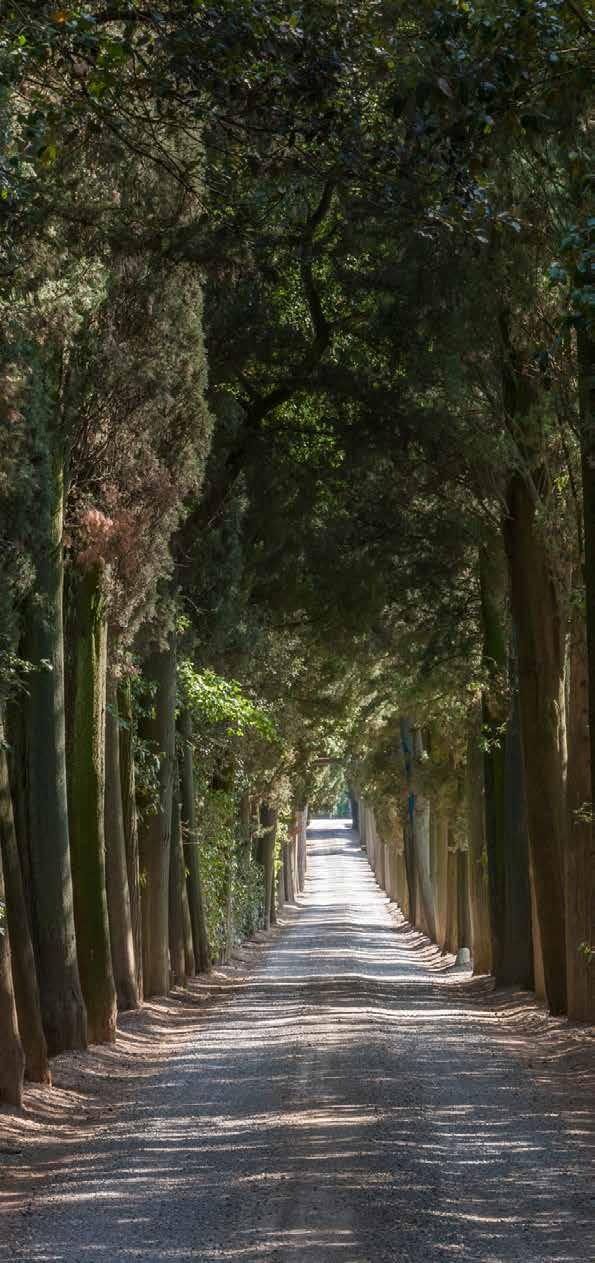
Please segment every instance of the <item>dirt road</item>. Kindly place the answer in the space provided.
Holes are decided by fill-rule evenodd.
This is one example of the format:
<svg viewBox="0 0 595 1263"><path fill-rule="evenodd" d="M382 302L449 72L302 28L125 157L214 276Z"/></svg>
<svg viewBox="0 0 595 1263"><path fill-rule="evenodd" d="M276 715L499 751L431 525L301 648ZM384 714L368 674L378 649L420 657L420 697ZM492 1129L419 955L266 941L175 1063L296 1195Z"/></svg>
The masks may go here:
<svg viewBox="0 0 595 1263"><path fill-rule="evenodd" d="M553 1041L528 1032L511 1000L505 1012L442 962L437 952L405 925L398 925L353 838L343 826L319 823L311 835L308 884L302 905L245 982L201 1016L200 1032L181 1032L163 1061L138 1079L134 1098L90 1130L85 1146L39 1168L35 1193L0 1247L0 1258L35 1263L190 1263L253 1263L430 1263L434 1260L475 1260L482 1263L577 1263L593 1256L587 1125L589 1103L584 1091L585 1046L581 1036L575 1051L562 1031Z"/></svg>

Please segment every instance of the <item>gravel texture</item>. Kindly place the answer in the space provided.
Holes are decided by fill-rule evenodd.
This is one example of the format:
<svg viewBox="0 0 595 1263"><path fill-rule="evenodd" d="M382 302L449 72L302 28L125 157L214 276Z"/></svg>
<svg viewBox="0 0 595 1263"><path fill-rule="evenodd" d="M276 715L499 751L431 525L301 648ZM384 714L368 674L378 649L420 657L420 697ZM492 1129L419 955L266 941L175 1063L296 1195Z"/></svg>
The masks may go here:
<svg viewBox="0 0 595 1263"><path fill-rule="evenodd" d="M541 1263L573 1263L595 1257L589 1140L589 1071L594 1066L589 1032L549 1019L526 995L491 995L488 980L472 980L407 925L379 889L350 831L339 822L317 822L311 831L307 891L268 946L254 949L251 969L245 963L207 983L123 1019L117 1048L57 1059L53 1092L29 1088L26 1117L0 1115L0 1259L50 1263L188 1263L253 1263L430 1263L434 1260ZM216 988L215 1003L201 1003Z"/></svg>

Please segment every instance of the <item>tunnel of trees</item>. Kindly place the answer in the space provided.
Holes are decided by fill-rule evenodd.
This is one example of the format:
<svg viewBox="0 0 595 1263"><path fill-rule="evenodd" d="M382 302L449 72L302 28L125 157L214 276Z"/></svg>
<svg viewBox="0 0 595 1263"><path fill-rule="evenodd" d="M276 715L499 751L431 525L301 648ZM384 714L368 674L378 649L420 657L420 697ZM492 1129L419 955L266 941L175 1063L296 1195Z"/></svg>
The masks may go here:
<svg viewBox="0 0 595 1263"><path fill-rule="evenodd" d="M25 1077L47 1083L52 1054L115 1038L117 1014L228 958L236 942L271 923L304 884L307 803L337 802L345 775L360 835L379 880L412 922L450 952L469 946L477 972L538 992L553 1013L593 1021L593 766L588 729L595 724L595 440L593 404L590 22L580 0L381 0L92 1L68 6L23 0L0 4L0 883L0 1099L19 1104Z"/></svg>

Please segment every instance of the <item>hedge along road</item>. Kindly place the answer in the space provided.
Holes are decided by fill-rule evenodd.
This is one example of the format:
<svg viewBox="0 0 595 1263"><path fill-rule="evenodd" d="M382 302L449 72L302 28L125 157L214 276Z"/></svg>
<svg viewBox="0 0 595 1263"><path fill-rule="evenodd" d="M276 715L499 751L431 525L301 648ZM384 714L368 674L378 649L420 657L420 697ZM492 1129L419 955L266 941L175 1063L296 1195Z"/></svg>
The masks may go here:
<svg viewBox="0 0 595 1263"><path fill-rule="evenodd" d="M386 1260L577 1261L590 1257L589 1188L584 1095L566 1067L560 1088L559 1062L568 1060L567 1049L541 1057L538 1036L529 1036L475 986L448 968L435 949L397 918L379 889L351 832L340 822L316 822L310 832L308 885L299 910L265 953L256 970L203 1017L198 1034L183 1035L155 1072L139 1080L134 1106L117 1110L112 1124L95 1130L77 1159L42 1174L26 1223L1 1258L72 1263L258 1260L288 1263L373 1263Z"/></svg>

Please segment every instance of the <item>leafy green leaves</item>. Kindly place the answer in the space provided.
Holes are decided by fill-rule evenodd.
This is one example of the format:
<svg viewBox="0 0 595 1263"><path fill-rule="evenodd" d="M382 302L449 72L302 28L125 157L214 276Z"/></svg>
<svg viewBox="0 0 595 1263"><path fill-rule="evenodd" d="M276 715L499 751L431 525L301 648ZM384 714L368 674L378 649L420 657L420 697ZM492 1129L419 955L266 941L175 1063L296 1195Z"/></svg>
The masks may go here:
<svg viewBox="0 0 595 1263"><path fill-rule="evenodd" d="M253 730L270 743L278 741L279 737L269 709L263 704L256 702L246 695L239 681L224 678L211 670L197 671L189 659L185 658L178 664L178 677L184 705L191 709L197 723L210 726L222 726L227 737L240 737Z"/></svg>

